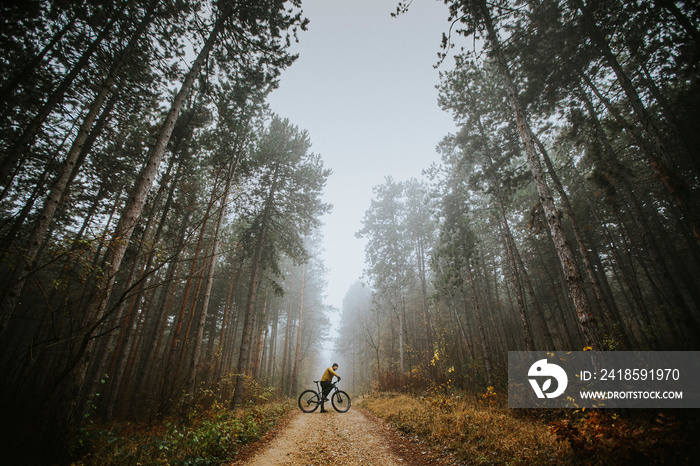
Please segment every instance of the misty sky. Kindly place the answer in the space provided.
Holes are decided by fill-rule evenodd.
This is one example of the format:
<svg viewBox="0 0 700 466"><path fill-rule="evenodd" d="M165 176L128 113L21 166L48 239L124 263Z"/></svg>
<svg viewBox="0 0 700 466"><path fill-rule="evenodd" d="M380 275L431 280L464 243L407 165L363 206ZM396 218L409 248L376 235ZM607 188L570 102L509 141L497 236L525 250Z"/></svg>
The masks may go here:
<svg viewBox="0 0 700 466"><path fill-rule="evenodd" d="M325 191L324 200L334 205L332 213L324 217L324 262L329 271L326 303L339 308L350 285L362 275L364 268L364 241L355 237L372 197L372 187L382 183L388 174L398 181L421 177L421 171L440 159L434 149L443 137L455 130L450 115L440 110L437 103L438 70L434 69L442 32L448 28L446 5L435 0L414 0L409 13L393 19L389 14L396 10L397 0L302 0L304 14L310 21L309 30L300 34L299 41L293 48L300 58L282 74L280 86L269 99L272 111L309 133L313 152L323 156L325 166L333 170ZM452 62L445 62L443 68L452 66Z"/></svg>

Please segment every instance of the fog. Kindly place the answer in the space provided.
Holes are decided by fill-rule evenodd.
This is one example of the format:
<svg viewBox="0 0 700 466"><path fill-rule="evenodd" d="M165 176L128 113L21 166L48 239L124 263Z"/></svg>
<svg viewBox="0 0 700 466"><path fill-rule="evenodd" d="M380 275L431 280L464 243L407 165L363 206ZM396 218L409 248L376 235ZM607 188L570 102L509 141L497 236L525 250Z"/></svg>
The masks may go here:
<svg viewBox="0 0 700 466"><path fill-rule="evenodd" d="M268 100L273 111L309 132L314 152L321 154L325 165L333 170L324 195L325 201L334 204L333 212L324 218L324 262L329 269L327 303L340 309L343 297L352 283L362 276L364 267L364 241L355 237L372 196L372 187L382 183L387 175L402 180L421 176L421 171L439 160L434 148L446 134L455 131L451 116L438 108L436 86L439 81L439 69L435 69L441 36L445 28L447 13L445 4L433 1L414 2L408 13L395 18L390 15L396 8L396 0L375 0L343 1L309 0L303 2L303 11L310 21L309 30L301 33L295 49L300 56L296 63L282 73L280 86Z"/></svg>

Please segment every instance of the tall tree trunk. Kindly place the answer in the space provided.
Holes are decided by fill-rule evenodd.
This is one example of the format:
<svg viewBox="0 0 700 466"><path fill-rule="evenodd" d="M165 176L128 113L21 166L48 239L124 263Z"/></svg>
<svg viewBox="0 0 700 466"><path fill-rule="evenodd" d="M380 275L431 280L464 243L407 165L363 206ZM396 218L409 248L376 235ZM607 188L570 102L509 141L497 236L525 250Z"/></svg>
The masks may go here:
<svg viewBox="0 0 700 466"><path fill-rule="evenodd" d="M428 354L434 347L433 325L431 321L430 310L428 304L427 282L426 273L425 247L424 243L425 239L422 235L417 242L417 254L419 278L420 282L421 300L421 307L427 342L427 348Z"/></svg>
<svg viewBox="0 0 700 466"><path fill-rule="evenodd" d="M279 310L276 306L274 309L274 316L271 321L271 326L270 347L268 353L268 360L266 364L266 371L269 376L268 384L271 385L276 375L276 360L277 342L278 334L279 314Z"/></svg>
<svg viewBox="0 0 700 466"><path fill-rule="evenodd" d="M36 224L29 235L28 248L17 265L14 274L19 278L6 294L0 307L0 340L7 328L7 324L17 305L29 271L37 258L37 254L43 244L56 211L64 196L76 162L88 138L90 131L98 116L122 67L148 26L157 2L153 2L151 8L132 37L117 63L113 66L108 76L98 91L70 149L66 155L58 176L52 185ZM21 146L14 148L20 156L23 151L52 109L62 98L69 86L109 32L117 14L112 19L86 51L76 65L76 69L65 79L70 81L62 83L57 90L61 95L50 98L45 107L35 119L28 129L34 132L20 139ZM6 158L0 171L0 185L9 178L4 165L11 162Z"/></svg>
<svg viewBox="0 0 700 466"><path fill-rule="evenodd" d="M219 342L216 354L217 359L214 376L214 384L218 384L220 382L222 374L222 369L224 366L224 351L225 343L229 321L229 315L231 314L232 300L234 285L237 279L238 275L236 272L236 264L234 260L233 272L229 284L229 288L224 308L220 335L219 336Z"/></svg>
<svg viewBox="0 0 700 466"><path fill-rule="evenodd" d="M493 386L493 374L491 362L491 354L487 343L483 320L482 312L481 310L472 269L472 265L469 259L466 264L471 291L472 304L474 308L474 313L477 324L478 336L482 351L486 373L488 386Z"/></svg>
<svg viewBox="0 0 700 466"><path fill-rule="evenodd" d="M261 360L263 350L265 335L267 329L266 320L266 316L268 305L267 292L265 292L265 298L262 305L262 311L255 314L255 320L254 329L255 339L249 360L250 374L251 377L259 380Z"/></svg>
<svg viewBox="0 0 700 466"><path fill-rule="evenodd" d="M533 312L537 319L543 333L547 347L553 350L557 349L550 329L548 325L542 309L540 305L540 301L536 294L529 274L523 262L522 257L517 247L514 247L513 250L516 263L521 273L522 280L525 286L533 308ZM515 244L514 238L511 243Z"/></svg>
<svg viewBox="0 0 700 466"><path fill-rule="evenodd" d="M521 320L526 349L531 352L534 348L532 332L527 318L526 305L517 265L515 259L515 254L514 250L516 247L511 234L500 189L500 180L498 180L491 153L492 151L484 128L480 116L476 117L479 132L486 142L486 156L490 169L491 186L494 190L494 194L498 205L504 240L511 270L511 278L516 294L516 298L518 305L518 309Z"/></svg>
<svg viewBox="0 0 700 466"><path fill-rule="evenodd" d="M516 300L518 304L518 312L520 316L525 342L526 351L534 351L533 335L527 318L525 297L523 287L521 283L518 267L515 257L515 250L517 246L515 245L505 213L505 209L497 187L496 194L500 217L502 234L511 271L511 279L516 295ZM537 315L540 327L541 327L543 336L547 336L549 334L547 330L546 323L544 323L543 316ZM552 344L549 349L554 349ZM548 344L552 343L548 340Z"/></svg>
<svg viewBox="0 0 700 466"><path fill-rule="evenodd" d="M25 63L22 69L4 83L0 89L0 101L8 101L19 86L21 82L34 72L36 67L41 63L48 52L52 51L58 42L62 40L65 35L74 25L77 18L75 13L66 24L58 31L53 35L51 41L31 60Z"/></svg>
<svg viewBox="0 0 700 466"><path fill-rule="evenodd" d="M627 200L626 204L633 219L642 236L647 251L656 269L660 272L661 288L668 290L670 303L680 311L683 326L690 336L690 343L700 341L700 327L693 316L664 259L664 255L648 223L647 218L628 179L616 158L614 150L598 118L592 103L582 88L579 93L586 107L604 151L605 157L604 161L610 169L609 174L615 182L615 186L619 189ZM641 136L634 131L619 113L599 91L587 76L582 76L583 80L613 115L618 122L623 126L643 150L645 145L641 142Z"/></svg>
<svg viewBox="0 0 700 466"><path fill-rule="evenodd" d="M605 61L613 71L619 84L631 105L634 115L641 126L644 134L643 143L651 145L650 149L645 151L651 165L656 171L679 206L695 236L696 240L700 243L700 209L696 195L690 187L687 181L673 168L674 164L664 143L660 132L637 92L633 83L619 62L615 54L611 49L606 38L597 25L589 7L581 0L574 0L581 13L586 32L592 41L599 49Z"/></svg>
<svg viewBox="0 0 700 466"><path fill-rule="evenodd" d="M305 278L305 272L306 264L302 264L301 273L300 296L298 318L299 326L298 324L297 334L295 355L291 383L291 393L297 393L298 389L298 378L301 359L301 347L302 327L302 323L304 300Z"/></svg>
<svg viewBox="0 0 700 466"><path fill-rule="evenodd" d="M114 24L121 15L115 12L120 11L127 2L122 1L118 5L107 24L91 43L61 82L49 97L10 149L7 156L0 165L0 185L4 186L0 199L4 198L12 182L12 174L17 163L21 161L44 122L54 109L63 99L66 93L80 73L88 65L91 58L99 48L103 40L108 37Z"/></svg>
<svg viewBox="0 0 700 466"><path fill-rule="evenodd" d="M261 347L258 353L258 360L256 364L256 379L260 380L262 384L268 385L269 381L269 374L265 372L266 360L268 356L268 347L270 332L270 326L264 321L263 332L261 338ZM264 306L264 312L266 312L267 306L267 299Z"/></svg>
<svg viewBox="0 0 700 466"><path fill-rule="evenodd" d="M288 354L289 350L290 332L292 316L292 310L293 302L290 298L290 305L287 316L287 321L285 339L284 349L283 354L283 360L281 372L281 377L280 388L283 394L288 394L286 390L287 368Z"/></svg>
<svg viewBox="0 0 700 466"><path fill-rule="evenodd" d="M147 382L153 378L152 368L158 358L167 326L167 315L170 308L166 303L171 296L170 290L174 287L173 282L175 277L179 274L182 264L178 257L182 254L182 246L180 246L169 261L168 269L162 282L165 286L158 302L149 312L152 316L153 322L145 343L146 349L142 351L135 378L136 384L134 391L137 397L141 394L143 387L151 385ZM173 204L175 189L183 166L179 163L174 179L171 183L167 198L163 207L160 221L154 239L157 244L160 237L170 210ZM177 245L185 244L186 229L188 225L191 211L187 209L178 236ZM134 402L130 408L130 413L137 409L139 402ZM150 255L149 262L153 261L154 257ZM155 253L155 248L150 252Z"/></svg>
<svg viewBox="0 0 700 466"><path fill-rule="evenodd" d="M466 347L468 351L468 356L473 360L473 356L470 345L470 340L467 335L467 331L462 323L459 313L457 304L452 287L449 287L448 292L450 299L450 303L448 303L448 308L451 308L453 317L454 317L458 327L462 343L460 346L461 353L465 361L467 359L463 348ZM442 263L438 260L438 266L441 274L444 275L444 271Z"/></svg>
<svg viewBox="0 0 700 466"><path fill-rule="evenodd" d="M250 365L251 369L250 373L252 377L258 380L261 380L261 368L268 326L266 322L266 318L268 305L267 293L265 293L266 297L263 301L262 311L261 314L256 316L256 336L254 348L251 357L251 361Z"/></svg>
<svg viewBox="0 0 700 466"><path fill-rule="evenodd" d="M192 329L199 305L199 298L207 267L209 262L208 259L213 243L208 241L204 253L204 259L201 267L197 270L196 285L192 300L192 306L188 309L191 311L187 313L187 324L182 336L181 343L177 352L177 361L174 367L171 386L178 392L181 388L179 385L180 379L180 374L185 368L185 355L191 352L191 344L193 336ZM188 375L185 372L182 382L182 389L186 388L186 384Z"/></svg>
<svg viewBox="0 0 700 466"><path fill-rule="evenodd" d="M150 244L151 246L145 265L141 266L142 260L134 259L125 289L131 289L134 282L138 280L138 291L132 301L120 332L111 331L107 337L104 346L91 377L85 385L86 389L83 394L89 401L97 391L97 387L107 370L107 360L110 355L114 339L119 334L120 341L116 348L124 348L123 340L131 338L130 331L131 315L139 306L143 293L145 280L151 269L155 254L154 242L158 239L162 230L167 212L167 204L156 230L150 238L154 223L156 219L156 210L160 204L160 200L166 188L166 184L162 183L151 204L152 208L136 255L138 259L143 256L145 247ZM111 420L119 385L121 381L124 360L127 354L115 353L117 361L116 365L117 369L109 372L108 395L102 398L105 404L102 418L106 421ZM163 178L168 179L174 164L174 157L170 162ZM122 319L123 307L117 313L115 320ZM91 403L85 403L83 410L87 409ZM135 276L140 268L139 277ZM112 367L116 366L112 362Z"/></svg>
<svg viewBox="0 0 700 466"><path fill-rule="evenodd" d="M208 268L207 279L201 313L196 332L191 363L188 378L188 393L194 394L197 368L199 364L204 328L204 324L206 320L213 282L215 265L217 259L222 226L226 211L228 200L236 166L235 164L230 167L227 177L223 195L221 208L219 212L213 239L213 246Z"/></svg>
<svg viewBox="0 0 700 466"><path fill-rule="evenodd" d="M406 372L405 365L405 344L404 340L405 336L405 303L403 294L399 288L398 294L399 293L398 297L399 301L398 310L398 335L399 339L398 343L399 347L399 371L401 378L405 377Z"/></svg>
<svg viewBox="0 0 700 466"><path fill-rule="evenodd" d="M656 3L660 5L672 14L690 37L696 42L700 44L700 32L698 29L677 5L675 0L656 0ZM686 8L687 12L692 4L692 2L682 2ZM697 13L697 4L695 10Z"/></svg>
<svg viewBox="0 0 700 466"><path fill-rule="evenodd" d="M64 436L72 431L79 421L76 415L80 388L83 385L94 340L94 332L104 320L108 301L130 238L143 209L147 194L153 183L161 162L178 116L207 57L223 28L225 21L232 11L228 6L226 11L221 15L191 67L169 111L154 145L147 156L147 161L140 173L133 191L122 213L116 228L112 235L105 263L104 278L84 314L81 327L85 329L82 336L78 341L77 350L58 377L53 395L49 401L50 410L55 415L53 426L57 436L56 440L58 444L67 443Z"/></svg>
<svg viewBox="0 0 700 466"><path fill-rule="evenodd" d="M604 296L598 280L595 274L586 245L581 234L577 219L573 209L569 201L569 197L564 188L556 172L546 149L537 136L535 142L541 153L552 180L563 204L565 213L569 219L576 243L578 247L579 253L583 261L585 270L597 301L608 323L612 325L621 322L621 320L614 303L608 303ZM623 340L624 347L630 349L631 343L623 330L620 330L618 334Z"/></svg>
<svg viewBox="0 0 700 466"><path fill-rule="evenodd" d="M561 266L566 279L566 284L577 314L577 322L584 336L586 345L598 349L603 348L596 321L593 317L590 306L581 277L577 269L573 252L566 238L561 221L560 213L556 208L552 194L547 184L535 143L535 136L530 126L528 115L519 100L519 94L514 81L509 73L507 62L501 49L500 40L493 24L487 4L485 0L478 0L478 6L487 31L487 35L491 50L493 56L514 113L522 141L525 147L528 165L533 176L541 204L543 208Z"/></svg>
<svg viewBox="0 0 700 466"><path fill-rule="evenodd" d="M265 204L254 252L253 261L251 265L252 270L244 318L243 333L236 373L236 378L233 399L232 397L231 407L237 407L241 404L243 395L245 379L247 372L247 363L250 353L253 314L260 278L262 263L263 252L267 238L267 231L269 227L269 223L272 213L273 204L276 193L279 167L276 167L273 175L272 184L267 198Z"/></svg>
<svg viewBox="0 0 700 466"><path fill-rule="evenodd" d="M206 228L215 199L216 186L212 191L206 210L202 219L194 254L191 264L179 312L175 321L170 342L170 348L168 356L168 375L171 387L176 389L177 379L181 369L180 366L186 345L185 342L188 336L189 328L185 329L183 336L183 326L187 320L189 327L189 323L196 310L197 305L196 296L192 299L192 304L190 310L190 296L193 284L199 277L199 269L205 267L199 263L199 257L202 251Z"/></svg>

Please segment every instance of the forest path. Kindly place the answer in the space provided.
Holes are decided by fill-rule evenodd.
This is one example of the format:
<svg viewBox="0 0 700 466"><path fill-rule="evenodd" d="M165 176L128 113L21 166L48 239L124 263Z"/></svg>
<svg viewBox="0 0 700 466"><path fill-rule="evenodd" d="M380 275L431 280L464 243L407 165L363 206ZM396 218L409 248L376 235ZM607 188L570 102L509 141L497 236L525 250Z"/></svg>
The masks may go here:
<svg viewBox="0 0 700 466"><path fill-rule="evenodd" d="M285 425L278 429L273 439L257 451L252 452L234 464L241 464L258 466L281 465L372 465L393 466L398 465L421 466L445 464L444 459L439 461L428 450L398 435L395 431L367 412L359 408L353 407L346 413L339 413L332 410L325 413L318 411L308 414L298 411L292 415Z"/></svg>

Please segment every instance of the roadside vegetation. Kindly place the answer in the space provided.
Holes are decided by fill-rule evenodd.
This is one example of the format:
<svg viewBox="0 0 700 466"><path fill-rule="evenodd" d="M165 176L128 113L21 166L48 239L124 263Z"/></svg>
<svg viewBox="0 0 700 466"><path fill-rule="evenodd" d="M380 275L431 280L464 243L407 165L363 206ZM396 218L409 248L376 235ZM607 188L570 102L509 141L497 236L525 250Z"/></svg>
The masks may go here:
<svg viewBox="0 0 700 466"><path fill-rule="evenodd" d="M699 420L694 418L692 411L558 409L554 410L507 409L507 395L492 387L481 393L447 389L443 386L436 389L404 389L388 390L375 389L364 395L359 405L397 430L406 437L457 464L483 465L488 464L528 465L533 464L590 465L617 464L691 464L691 458L698 455ZM224 464L237 460L244 448L258 441L297 407L292 399L273 395L272 389L257 388L258 396L246 398L242 407L232 410L227 403L201 396L187 415L166 417L145 422L114 421L107 424L89 420L72 440L72 466L161 464L178 465L203 465Z"/></svg>
<svg viewBox="0 0 700 466"><path fill-rule="evenodd" d="M364 397L361 406L388 423L413 440L430 444L433 450L444 453L464 464L565 464L569 465L592 464L690 464L692 457L697 456L698 423L688 412L672 411L628 410L621 412L610 410L508 410L506 398L491 388L481 395L436 393L420 395L412 395L395 392L381 392Z"/></svg>
<svg viewBox="0 0 700 466"><path fill-rule="evenodd" d="M72 443L73 466L110 465L204 465L223 464L235 460L244 447L258 440L277 425L295 406L289 399L276 398L269 400L249 400L244 407L233 410L225 404L214 402L209 407L192 410L186 417L166 418L148 423L114 422L107 424L90 423L77 434Z"/></svg>

